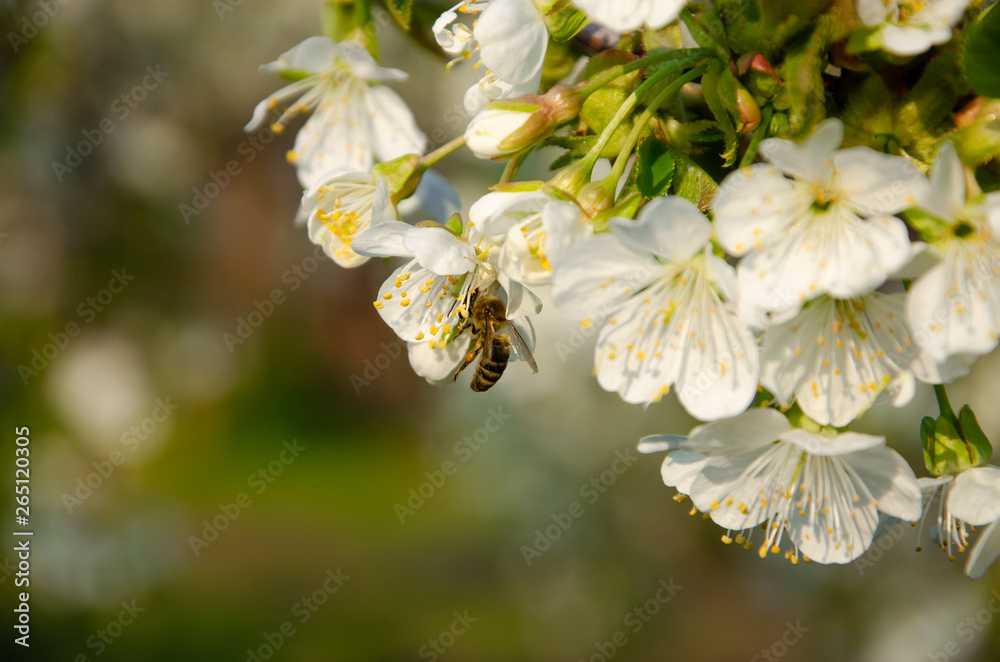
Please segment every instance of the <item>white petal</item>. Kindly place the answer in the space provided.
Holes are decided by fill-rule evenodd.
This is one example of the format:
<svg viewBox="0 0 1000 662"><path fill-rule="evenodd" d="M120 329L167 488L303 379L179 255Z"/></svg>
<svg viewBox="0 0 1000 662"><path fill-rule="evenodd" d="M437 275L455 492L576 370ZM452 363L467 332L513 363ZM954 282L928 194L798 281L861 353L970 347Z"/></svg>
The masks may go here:
<svg viewBox="0 0 1000 662"><path fill-rule="evenodd" d="M417 125L414 116L404 101L392 90L383 86L369 87L364 99L371 122L371 132L369 139L379 160L384 162L409 153L423 154L427 138Z"/></svg>
<svg viewBox="0 0 1000 662"><path fill-rule="evenodd" d="M439 275L459 275L472 271L477 263L475 250L470 244L443 228L430 227L412 228L403 237L403 247L412 254L423 267Z"/></svg>
<svg viewBox="0 0 1000 662"><path fill-rule="evenodd" d="M760 147L761 154L780 171L799 180L822 185L828 182L833 172L833 160L835 152L843 140L843 125L840 120L832 118L820 123L809 137L800 145L788 140L770 138L763 141Z"/></svg>
<svg viewBox="0 0 1000 662"><path fill-rule="evenodd" d="M984 525L1000 519L1000 468L992 466L968 468L957 476L949 492L947 507L952 515L974 526Z"/></svg>
<svg viewBox="0 0 1000 662"><path fill-rule="evenodd" d="M971 579L976 580L982 577L1000 555L1000 527L998 527L997 522L993 522L983 531L979 535L968 556L965 568L965 572Z"/></svg>
<svg viewBox="0 0 1000 662"><path fill-rule="evenodd" d="M542 15L530 0L491 0L476 22L473 32L480 45L482 59L485 66L502 80L515 85L535 80L535 87L540 77L548 40L548 35Z"/></svg>
<svg viewBox="0 0 1000 662"><path fill-rule="evenodd" d="M428 342L409 342L407 345L409 361L415 373L432 383L441 382L451 382L458 367L461 363L469 346L459 342L451 342L442 347L430 348Z"/></svg>
<svg viewBox="0 0 1000 662"><path fill-rule="evenodd" d="M603 320L613 313L626 296L646 286L663 272L663 267L650 256L635 253L610 234L597 235L578 245L562 256L553 274L553 303L565 314L575 319L591 318L595 320Z"/></svg>
<svg viewBox="0 0 1000 662"><path fill-rule="evenodd" d="M367 81L404 80L408 78L408 74L398 69L382 67L377 64L369 52L359 44L351 41L345 41L337 44L340 57L349 65L352 74Z"/></svg>
<svg viewBox="0 0 1000 662"><path fill-rule="evenodd" d="M685 0L577 0L574 4L584 11L592 21L619 32L631 32L645 25L652 29L660 28L677 19L685 4Z"/></svg>
<svg viewBox="0 0 1000 662"><path fill-rule="evenodd" d="M766 241L784 230L807 210L813 201L807 190L801 187L797 187L774 167L767 164L757 164L739 170L728 175L721 184L712 203L716 231L720 244L732 255L741 256L753 249L761 249Z"/></svg>
<svg viewBox="0 0 1000 662"><path fill-rule="evenodd" d="M679 449L681 444L687 440L687 436L662 434L664 435L652 435L640 439L637 449L641 454L648 454L656 452L670 451Z"/></svg>
<svg viewBox="0 0 1000 662"><path fill-rule="evenodd" d="M781 434L779 438L784 441L794 444L809 454L816 456L836 456L845 455L863 450L885 446L885 437L849 432L845 432L831 438L812 433L802 429L791 429Z"/></svg>
<svg viewBox="0 0 1000 662"><path fill-rule="evenodd" d="M834 157L834 162L840 190L850 207L862 216L881 215L891 215L916 206L919 200L924 198L929 187L928 181L920 170L904 158L880 153L862 145L838 151Z"/></svg>
<svg viewBox="0 0 1000 662"><path fill-rule="evenodd" d="M966 201L966 186L964 169L953 144L949 141L943 141L931 171L930 184L920 205L942 219L950 220L959 218L962 214Z"/></svg>
<svg viewBox="0 0 1000 662"><path fill-rule="evenodd" d="M413 257L413 253L404 244L404 238L410 230L414 230L413 226L397 221L388 221L373 226L357 235L352 243L352 249L362 255L378 257Z"/></svg>
<svg viewBox="0 0 1000 662"><path fill-rule="evenodd" d="M276 60L261 67L262 71L279 72L287 70L299 70L314 73L320 73L328 70L333 66L335 58L339 52L337 46L331 38L323 36L311 36L279 56Z"/></svg>
<svg viewBox="0 0 1000 662"><path fill-rule="evenodd" d="M659 257L674 261L687 261L701 250L710 239L712 230L709 221L694 204L687 199L675 196L664 196L652 200L643 207L635 221L620 217L612 218L609 223L612 231L624 244L640 254L649 252Z"/></svg>

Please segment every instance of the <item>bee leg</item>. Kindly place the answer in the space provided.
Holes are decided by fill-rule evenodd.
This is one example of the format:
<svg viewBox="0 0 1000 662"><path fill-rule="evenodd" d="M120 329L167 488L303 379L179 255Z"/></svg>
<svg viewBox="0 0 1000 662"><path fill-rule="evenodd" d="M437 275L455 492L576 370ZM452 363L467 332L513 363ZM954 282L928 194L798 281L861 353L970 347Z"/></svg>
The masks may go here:
<svg viewBox="0 0 1000 662"><path fill-rule="evenodd" d="M481 338L477 338L475 344L465 356L464 361L460 367L457 370L453 378L453 384L456 380L460 373L474 361L481 351L483 344Z"/></svg>

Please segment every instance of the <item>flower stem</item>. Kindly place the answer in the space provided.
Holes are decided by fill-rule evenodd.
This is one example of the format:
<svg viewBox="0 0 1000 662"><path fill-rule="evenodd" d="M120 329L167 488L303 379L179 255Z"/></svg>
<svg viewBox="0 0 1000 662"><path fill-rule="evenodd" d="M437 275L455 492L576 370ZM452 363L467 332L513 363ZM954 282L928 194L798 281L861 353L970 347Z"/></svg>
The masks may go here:
<svg viewBox="0 0 1000 662"><path fill-rule="evenodd" d="M709 52L707 49L681 49L656 53L625 64L613 67L602 73L596 78L582 85L576 92L582 100L599 89L604 87L616 79L637 70L657 64L679 60L682 67L692 64Z"/></svg>
<svg viewBox="0 0 1000 662"><path fill-rule="evenodd" d="M634 91L619 108L602 132L594 146L589 150L583 161L591 160L595 161L604 150L621 123L634 109L643 95L669 75L675 73L675 67L666 67L655 72ZM692 71L705 70L700 67ZM685 75L682 79L687 78Z"/></svg>
<svg viewBox="0 0 1000 662"><path fill-rule="evenodd" d="M522 153L510 159L507 163L499 183L507 183L512 182L517 171L527 154L528 153Z"/></svg>
<svg viewBox="0 0 1000 662"><path fill-rule="evenodd" d="M950 403L944 384L934 384L934 391L938 403L941 416L954 423L958 420L955 415Z"/></svg>
<svg viewBox="0 0 1000 662"><path fill-rule="evenodd" d="M760 124L757 128L752 137L747 149L738 165L738 169L742 168L751 164L756 156L760 144L764 136L767 132L769 128L773 110L771 106L765 106L762 110L762 115Z"/></svg>
<svg viewBox="0 0 1000 662"><path fill-rule="evenodd" d="M422 157L419 162L421 166L426 167L432 166L461 147L465 144L465 137L463 135L457 137L433 151Z"/></svg>
<svg viewBox="0 0 1000 662"><path fill-rule="evenodd" d="M321 10L322 28L323 34L338 42L345 39L353 26L353 17L354 9L351 2L342 0L324 0Z"/></svg>
<svg viewBox="0 0 1000 662"><path fill-rule="evenodd" d="M707 65L701 65L689 71L669 85L652 100L634 125L629 135L623 144L612 170L608 177L613 181L617 182L624 172L629 155L634 148L645 126L663 103L677 94L683 86L701 76L707 70ZM637 94L642 86L636 90Z"/></svg>

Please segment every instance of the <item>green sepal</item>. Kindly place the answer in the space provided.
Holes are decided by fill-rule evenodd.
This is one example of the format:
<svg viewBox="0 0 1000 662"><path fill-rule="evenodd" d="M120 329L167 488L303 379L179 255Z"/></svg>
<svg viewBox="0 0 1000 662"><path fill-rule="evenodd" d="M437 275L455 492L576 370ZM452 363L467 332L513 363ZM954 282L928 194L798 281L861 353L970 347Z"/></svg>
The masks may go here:
<svg viewBox="0 0 1000 662"><path fill-rule="evenodd" d="M935 432L935 418L927 416L922 419L920 425L920 432L921 444L925 465L930 471L934 464Z"/></svg>
<svg viewBox="0 0 1000 662"><path fill-rule="evenodd" d="M949 136L957 151L963 163L980 166L1000 156L1000 123L983 118L955 132Z"/></svg>
<svg viewBox="0 0 1000 662"><path fill-rule="evenodd" d="M305 79L315 74L313 72L297 69L286 69L278 72L278 76L283 79L294 82Z"/></svg>
<svg viewBox="0 0 1000 662"><path fill-rule="evenodd" d="M446 222L444 227L449 231L455 235L461 237L464 229L464 223L460 213L456 212Z"/></svg>
<svg viewBox="0 0 1000 662"><path fill-rule="evenodd" d="M545 186L545 182L536 180L532 181L526 181L499 183L488 187L489 191L516 192L534 191L541 189Z"/></svg>
<svg viewBox="0 0 1000 662"><path fill-rule="evenodd" d="M621 199L614 205L605 211L599 214L592 219L593 224L596 232L603 232L609 229L609 220L614 217L634 218L643 200L642 196L637 192L627 195L623 195Z"/></svg>
<svg viewBox="0 0 1000 662"><path fill-rule="evenodd" d="M407 154L391 160L377 164L370 170L373 175L386 181L390 198L394 205L411 196L415 191L421 180L423 172L428 168L421 165L419 154Z"/></svg>
<svg viewBox="0 0 1000 662"><path fill-rule="evenodd" d="M1000 58L1000 11L996 11L994 6L987 10L973 23L966 29L962 52L962 64L966 78L977 93L982 96L1000 98L1000 68L996 65Z"/></svg>
<svg viewBox="0 0 1000 662"><path fill-rule="evenodd" d="M934 438L931 450L929 454L930 462L926 462L928 455L925 451L925 461L928 471L934 475L955 474L973 465L967 446L961 438L958 431L950 420L942 416L935 421L934 430Z"/></svg>
<svg viewBox="0 0 1000 662"><path fill-rule="evenodd" d="M672 152L665 144L652 137L647 137L639 143L635 167L636 173L636 185L638 190L643 197L649 199L663 195L667 193L672 183L675 169L675 160Z"/></svg>
<svg viewBox="0 0 1000 662"><path fill-rule="evenodd" d="M971 460L973 466L981 466L986 464L991 458L993 451L990 441L983 432L973 412L969 406L965 404L959 412L959 423L962 435L967 444Z"/></svg>
<svg viewBox="0 0 1000 662"><path fill-rule="evenodd" d="M935 216L919 208L913 208L903 212L902 215L907 224L917 230L923 240L931 244L941 244L951 231L951 224L947 223Z"/></svg>

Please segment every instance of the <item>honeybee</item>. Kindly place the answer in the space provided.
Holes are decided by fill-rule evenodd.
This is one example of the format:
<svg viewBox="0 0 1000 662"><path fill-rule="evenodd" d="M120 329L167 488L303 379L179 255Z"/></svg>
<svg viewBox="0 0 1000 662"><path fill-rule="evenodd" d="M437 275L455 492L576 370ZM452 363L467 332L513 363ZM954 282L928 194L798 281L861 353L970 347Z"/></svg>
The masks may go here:
<svg viewBox="0 0 1000 662"><path fill-rule="evenodd" d="M474 339L472 348L465 356L464 361L455 374L453 382L457 380L460 373L481 354L470 384L472 391L483 392L492 387L501 377L508 364L512 345L520 357L526 360L534 373L538 371L535 360L523 339L513 324L507 321L505 305L498 297L481 295L475 290L470 300L470 313L459 329L458 335L470 328Z"/></svg>

